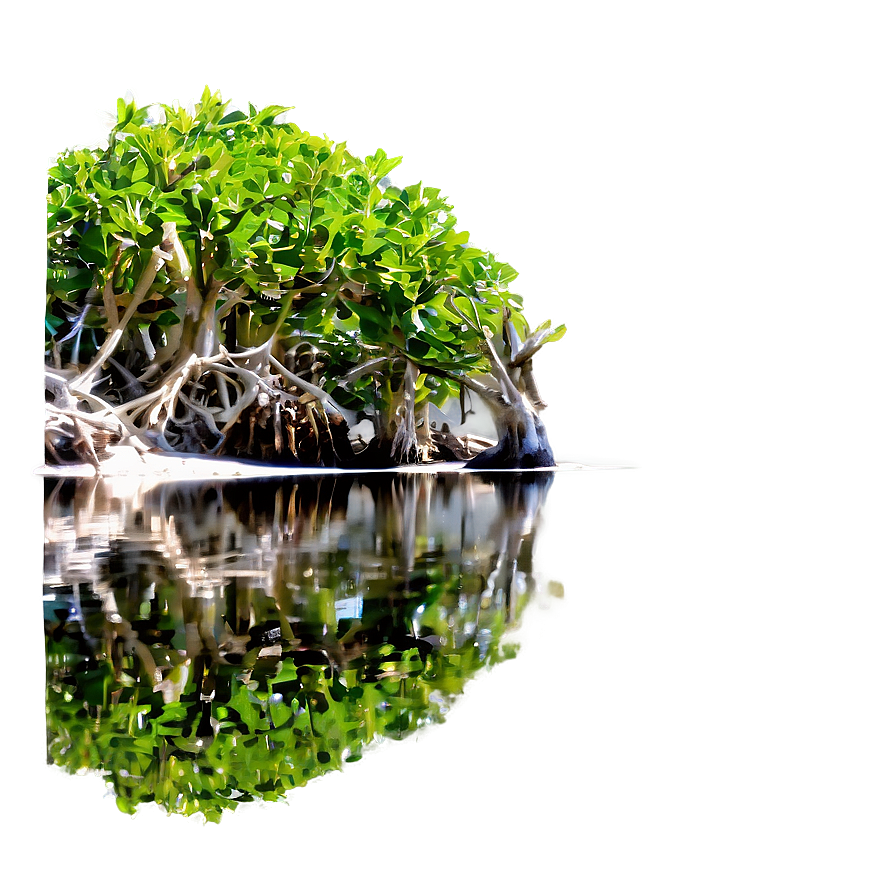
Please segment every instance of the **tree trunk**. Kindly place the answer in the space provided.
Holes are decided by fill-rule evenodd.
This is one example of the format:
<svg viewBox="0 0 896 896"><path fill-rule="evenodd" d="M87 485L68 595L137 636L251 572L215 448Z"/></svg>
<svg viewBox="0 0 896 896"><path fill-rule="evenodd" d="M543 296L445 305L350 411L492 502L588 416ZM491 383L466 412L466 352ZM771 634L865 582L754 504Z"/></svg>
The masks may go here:
<svg viewBox="0 0 896 896"><path fill-rule="evenodd" d="M483 451L468 461L465 466L470 469L526 469L555 466L555 460L544 425L536 413L521 404L503 408L496 418L499 437L497 444Z"/></svg>

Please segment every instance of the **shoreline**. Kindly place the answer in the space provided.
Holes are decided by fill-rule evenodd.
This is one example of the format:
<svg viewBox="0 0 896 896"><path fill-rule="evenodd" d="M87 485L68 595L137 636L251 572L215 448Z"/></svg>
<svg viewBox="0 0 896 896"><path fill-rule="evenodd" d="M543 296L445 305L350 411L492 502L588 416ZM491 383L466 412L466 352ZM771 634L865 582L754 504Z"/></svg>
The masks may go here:
<svg viewBox="0 0 896 896"><path fill-rule="evenodd" d="M467 473L471 474L590 471L621 469L632 469L631 465L619 463L597 464L582 464L566 462L543 468L482 470L466 469L463 461L433 463L383 468L347 468L303 467L254 463L238 460L205 456L161 453L139 453L136 449L114 445L109 451L110 457L102 461L99 470L89 464L74 464L62 466L45 464L35 470L36 475L46 478L126 478L155 479L161 481L200 481L205 479L226 480L278 478L308 476L382 474L424 474Z"/></svg>

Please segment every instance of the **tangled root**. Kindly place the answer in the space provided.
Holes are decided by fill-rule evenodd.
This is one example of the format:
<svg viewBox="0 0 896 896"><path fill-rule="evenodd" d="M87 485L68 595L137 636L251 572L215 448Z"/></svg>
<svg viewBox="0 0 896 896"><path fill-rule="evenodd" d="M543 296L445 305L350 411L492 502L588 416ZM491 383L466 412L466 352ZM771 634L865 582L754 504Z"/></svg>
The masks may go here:
<svg viewBox="0 0 896 896"><path fill-rule="evenodd" d="M71 409L66 412L47 404L46 411L45 434L45 464L61 464L88 463L98 470L101 461L111 457L107 447L120 441L122 433L111 426L100 421L93 420L87 415Z"/></svg>
<svg viewBox="0 0 896 896"><path fill-rule="evenodd" d="M345 419L338 415L328 415L317 400L308 395L297 396L281 392L276 398L260 391L250 407L243 411L236 423L230 428L216 454L237 458L288 465L329 467L354 465L355 453L351 444Z"/></svg>

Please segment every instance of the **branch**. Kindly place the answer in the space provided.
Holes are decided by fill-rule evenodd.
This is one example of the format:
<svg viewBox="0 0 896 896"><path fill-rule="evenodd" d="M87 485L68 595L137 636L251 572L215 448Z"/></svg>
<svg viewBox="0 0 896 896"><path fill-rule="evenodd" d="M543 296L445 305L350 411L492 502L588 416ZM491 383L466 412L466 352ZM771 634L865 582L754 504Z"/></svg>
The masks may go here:
<svg viewBox="0 0 896 896"><path fill-rule="evenodd" d="M189 399L185 394L180 393L179 400L204 419L212 434L218 437L218 443L211 450L212 453L221 443L224 437L223 433L218 429L217 422L209 409L198 404Z"/></svg>
<svg viewBox="0 0 896 896"><path fill-rule="evenodd" d="M484 342L489 359L493 374L498 381L509 404L517 404L523 399L512 380L500 358L499 357L489 337Z"/></svg>
<svg viewBox="0 0 896 896"><path fill-rule="evenodd" d="M169 271L173 280L186 289L187 296L186 309L186 316L194 320L198 320L202 303L202 296L197 284L185 249L179 236L174 222L163 222L163 239L160 249L172 256L169 260Z"/></svg>
<svg viewBox="0 0 896 896"><path fill-rule="evenodd" d="M269 362L289 381L318 399L331 413L342 416L349 424L349 426L354 426L357 421L357 414L342 407L335 402L329 394L319 387L297 376L291 372L272 355Z"/></svg>
<svg viewBox="0 0 896 896"><path fill-rule="evenodd" d="M113 286L113 279L110 274L104 285L102 294L105 312L110 329L113 330L118 327L118 315Z"/></svg>
<svg viewBox="0 0 896 896"><path fill-rule="evenodd" d="M65 407L74 406L75 403L70 392L70 382L65 376L50 369L45 367L45 390L52 392L57 401L65 401Z"/></svg>
<svg viewBox="0 0 896 896"><path fill-rule="evenodd" d="M514 367L521 367L532 358L537 351L552 337L559 331L565 331L563 324L556 327L545 327L537 331L528 337L519 349L512 353L511 360L509 366Z"/></svg>
<svg viewBox="0 0 896 896"><path fill-rule="evenodd" d="M454 297L446 294L445 304L455 313L472 329L477 332L481 332L481 326L478 322L474 323L470 318L459 309L454 301ZM474 309L475 312L475 305L473 305Z"/></svg>
<svg viewBox="0 0 896 896"><path fill-rule="evenodd" d="M246 382L247 388L225 415L227 418L225 424L218 429L222 433L226 433L237 421L242 413L255 399L263 382L260 376L256 372L237 367L229 368L216 363L209 368L219 373L224 371L234 373Z"/></svg>
<svg viewBox="0 0 896 896"><path fill-rule="evenodd" d="M197 170L198 163L202 155L195 157L180 173L176 173L170 168L167 175L167 185L162 188L162 192L169 192L174 189L177 183L185 177Z"/></svg>
<svg viewBox="0 0 896 896"><path fill-rule="evenodd" d="M483 398L488 403L500 407L505 407L509 405L508 400L501 391L488 387L465 375L425 365L419 364L419 368L421 372L445 377L454 381Z"/></svg>
<svg viewBox="0 0 896 896"><path fill-rule="evenodd" d="M120 435L123 435L123 424L114 417L114 423L109 422L107 417L102 417L72 408L63 410L49 404L46 409L47 414L55 415L57 419L63 418L78 419L90 424L96 428Z"/></svg>
<svg viewBox="0 0 896 896"><path fill-rule="evenodd" d="M524 394L528 397L534 408L538 411L544 410L547 406L541 397L532 370L532 362L529 360L523 364L520 370L521 381L523 388Z"/></svg>
<svg viewBox="0 0 896 896"><path fill-rule="evenodd" d="M236 305L240 303L249 304L248 300L245 297L249 291L247 285L243 284L236 290L226 290L230 295L225 302L215 313L215 317L219 321ZM224 292L226 287L219 287L219 292Z"/></svg>
<svg viewBox="0 0 896 896"><path fill-rule="evenodd" d="M72 388L81 388L86 385L89 391L90 380L112 354L117 346L128 324L154 282L155 278L165 261L165 253L161 248L157 247L152 250L152 257L142 274L133 293L131 301L117 328L109 334L97 355L81 375L72 382Z"/></svg>
<svg viewBox="0 0 896 896"><path fill-rule="evenodd" d="M379 368L385 364L390 362L392 359L388 357L379 357L364 362L354 367L338 380L338 384L343 387L347 384L370 372Z"/></svg>
<svg viewBox="0 0 896 896"><path fill-rule="evenodd" d="M517 356L520 349L520 340L519 335L510 317L510 309L505 306L503 316L503 324L505 339L510 351L510 360L512 365Z"/></svg>

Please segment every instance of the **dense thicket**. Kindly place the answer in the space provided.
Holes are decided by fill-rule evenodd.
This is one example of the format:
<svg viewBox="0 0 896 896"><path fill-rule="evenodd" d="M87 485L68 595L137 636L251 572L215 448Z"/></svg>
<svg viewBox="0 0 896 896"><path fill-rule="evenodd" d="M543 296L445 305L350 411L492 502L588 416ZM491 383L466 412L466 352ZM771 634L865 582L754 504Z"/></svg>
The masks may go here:
<svg viewBox="0 0 896 896"><path fill-rule="evenodd" d="M517 271L488 252L472 247L439 190L420 183L401 189L387 177L401 160L379 151L365 158L354 157L343 144L312 136L294 124L276 122L285 106L227 112L227 103L207 89L193 111L163 104L156 114L121 99L107 147L63 152L49 174L47 328L48 455L57 461L78 457L96 461L103 444L124 439L135 446L345 467L473 456L479 466L542 466L554 461L538 412L544 407L532 374L532 358L541 346L564 333L548 321L532 329L523 316L521 298L509 289ZM486 441L456 437L431 424L429 411L473 392L485 402L496 422L499 443L481 452ZM373 435L359 440L354 424L370 419Z"/></svg>

